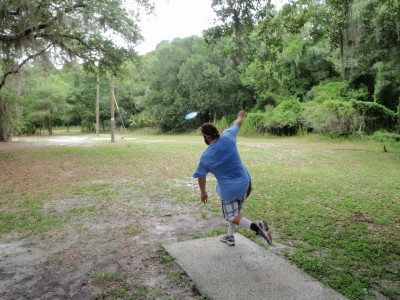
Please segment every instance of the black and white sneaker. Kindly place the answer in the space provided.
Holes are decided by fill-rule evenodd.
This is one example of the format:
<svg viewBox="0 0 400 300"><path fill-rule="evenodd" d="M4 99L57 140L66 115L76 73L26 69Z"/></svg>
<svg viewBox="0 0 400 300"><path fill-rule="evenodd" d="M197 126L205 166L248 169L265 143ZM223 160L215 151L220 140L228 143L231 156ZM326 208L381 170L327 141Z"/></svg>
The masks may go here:
<svg viewBox="0 0 400 300"><path fill-rule="evenodd" d="M231 236L225 235L221 237L220 236L220 241L225 243L229 245L230 246L235 246L235 241L234 236Z"/></svg>
<svg viewBox="0 0 400 300"><path fill-rule="evenodd" d="M266 221L260 221L256 223L260 229L257 234L264 238L270 246L271 244L272 246L272 236L270 232L269 231L269 227Z"/></svg>

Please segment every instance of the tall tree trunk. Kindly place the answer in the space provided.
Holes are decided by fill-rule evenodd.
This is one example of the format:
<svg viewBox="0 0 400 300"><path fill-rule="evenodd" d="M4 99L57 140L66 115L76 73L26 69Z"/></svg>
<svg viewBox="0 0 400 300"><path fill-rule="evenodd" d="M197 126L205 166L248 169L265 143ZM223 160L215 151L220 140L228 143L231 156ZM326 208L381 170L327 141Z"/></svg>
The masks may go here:
<svg viewBox="0 0 400 300"><path fill-rule="evenodd" d="M0 92L0 142L6 142L11 140L10 127L10 123L9 116L8 114L6 105Z"/></svg>
<svg viewBox="0 0 400 300"><path fill-rule="evenodd" d="M396 29L398 42L400 43L400 2L398 2L397 13Z"/></svg>
<svg viewBox="0 0 400 300"><path fill-rule="evenodd" d="M239 63L241 63L243 60L243 43L241 34L242 28L241 20L240 19L239 12L236 10L234 10L233 17L233 22L235 35L236 39L237 53L237 58Z"/></svg>
<svg viewBox="0 0 400 300"><path fill-rule="evenodd" d="M52 135L53 133L52 128L53 130L52 118L51 116L48 122L48 129L49 135Z"/></svg>
<svg viewBox="0 0 400 300"><path fill-rule="evenodd" d="M99 74L97 74L96 85L96 137L99 138L99 123L100 105L100 101L99 96L100 98L99 89Z"/></svg>
<svg viewBox="0 0 400 300"><path fill-rule="evenodd" d="M114 100L114 78L115 77L111 76L110 96L111 112L111 142L114 142L115 140L115 111Z"/></svg>
<svg viewBox="0 0 400 300"><path fill-rule="evenodd" d="M339 41L340 55L341 73L343 78L346 79L346 75L344 59L344 38L343 31L341 28L339 31Z"/></svg>

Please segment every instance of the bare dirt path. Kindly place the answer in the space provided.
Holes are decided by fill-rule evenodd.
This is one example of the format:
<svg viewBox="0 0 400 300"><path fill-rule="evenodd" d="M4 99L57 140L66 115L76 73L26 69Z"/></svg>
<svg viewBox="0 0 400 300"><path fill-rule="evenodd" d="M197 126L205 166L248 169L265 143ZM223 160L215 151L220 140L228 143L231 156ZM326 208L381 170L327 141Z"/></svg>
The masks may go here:
<svg viewBox="0 0 400 300"><path fill-rule="evenodd" d="M132 193L131 201L112 205L105 210L107 213L95 213L100 204L75 196L54 198L42 208L43 215L56 214L62 217L64 213L74 210L94 208L89 215L72 220L45 233L24 236L11 233L0 238L0 298L5 300L18 299L110 299L201 299L201 297L191 286L170 278L166 265L160 258L160 245L190 238L196 234L226 226L221 218L201 216L197 204L189 205L177 204L166 196L161 205L157 199L134 197L134 191L127 190L123 193ZM0 146L5 148L24 147L21 143L9 143ZM118 291L122 294L113 294L106 291ZM146 290L142 295L140 290ZM73 143L79 142L76 138ZM50 141L56 143L61 141Z"/></svg>

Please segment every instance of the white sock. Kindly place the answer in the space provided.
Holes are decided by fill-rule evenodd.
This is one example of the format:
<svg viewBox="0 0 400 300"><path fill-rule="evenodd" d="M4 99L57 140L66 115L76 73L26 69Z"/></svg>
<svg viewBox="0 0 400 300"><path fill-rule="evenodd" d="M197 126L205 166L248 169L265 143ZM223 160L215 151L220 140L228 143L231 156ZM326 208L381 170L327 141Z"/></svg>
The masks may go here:
<svg viewBox="0 0 400 300"><path fill-rule="evenodd" d="M228 231L227 235L229 236L233 236L234 235L234 231L236 226L237 225L232 223L232 222L230 223L229 224Z"/></svg>
<svg viewBox="0 0 400 300"><path fill-rule="evenodd" d="M244 217L242 217L239 222L239 226L242 227L249 229L250 229L252 222L248 219Z"/></svg>

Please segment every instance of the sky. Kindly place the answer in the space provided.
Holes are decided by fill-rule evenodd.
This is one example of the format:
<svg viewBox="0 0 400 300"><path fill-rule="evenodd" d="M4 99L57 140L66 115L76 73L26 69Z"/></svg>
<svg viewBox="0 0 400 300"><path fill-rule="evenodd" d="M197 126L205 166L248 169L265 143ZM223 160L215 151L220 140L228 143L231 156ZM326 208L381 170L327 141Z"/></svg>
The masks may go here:
<svg viewBox="0 0 400 300"><path fill-rule="evenodd" d="M145 40L136 48L137 52L141 55L151 51L155 49L157 44L164 40L171 41L175 38L185 38L194 35L200 36L204 30L213 26L214 13L212 9L210 0L154 0L156 6L155 15L143 16L141 24L142 34ZM272 0L276 7L282 7L280 6L288 0Z"/></svg>

